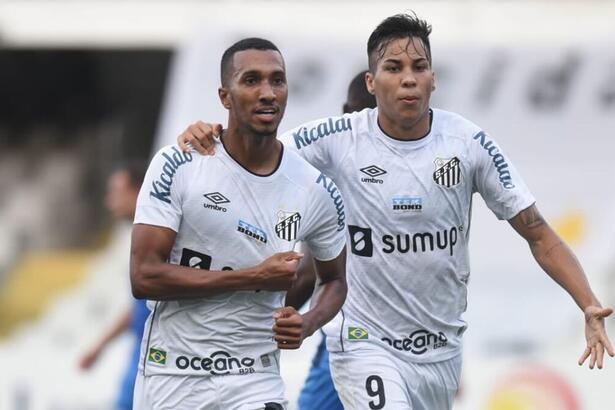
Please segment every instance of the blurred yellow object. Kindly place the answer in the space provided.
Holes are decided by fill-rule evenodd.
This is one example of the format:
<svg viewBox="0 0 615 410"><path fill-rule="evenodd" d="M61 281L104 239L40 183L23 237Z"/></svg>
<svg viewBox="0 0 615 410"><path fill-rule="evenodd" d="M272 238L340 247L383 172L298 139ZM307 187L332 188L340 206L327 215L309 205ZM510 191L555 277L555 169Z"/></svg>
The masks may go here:
<svg viewBox="0 0 615 410"><path fill-rule="evenodd" d="M43 312L50 301L63 291L76 286L84 277L95 252L78 250L32 253L25 256L7 276L7 280L0 290L0 337L6 337L21 322L34 319Z"/></svg>
<svg viewBox="0 0 615 410"><path fill-rule="evenodd" d="M568 244L574 246L581 244L586 236L587 222L585 214L580 211L569 211L559 218L555 219L553 222L553 226L555 230L564 240Z"/></svg>

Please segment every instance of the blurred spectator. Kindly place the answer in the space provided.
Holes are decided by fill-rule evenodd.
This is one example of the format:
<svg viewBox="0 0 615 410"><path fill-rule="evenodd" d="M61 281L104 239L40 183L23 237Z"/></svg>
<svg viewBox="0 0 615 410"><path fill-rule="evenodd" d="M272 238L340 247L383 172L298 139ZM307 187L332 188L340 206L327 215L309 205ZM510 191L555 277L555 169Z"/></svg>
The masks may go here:
<svg viewBox="0 0 615 410"><path fill-rule="evenodd" d="M140 352L140 344L143 334L144 324L149 312L146 306L146 301L134 299L133 306L110 327L97 344L82 357L79 363L79 367L84 370L88 370L93 366L107 346L120 335L129 329L134 335L134 344L115 405L117 410L132 409L133 393ZM122 167L113 173L109 178L107 190L106 205L116 221L133 220L137 197L144 177L145 169L145 164L135 162ZM128 266L126 266L126 275L128 275Z"/></svg>

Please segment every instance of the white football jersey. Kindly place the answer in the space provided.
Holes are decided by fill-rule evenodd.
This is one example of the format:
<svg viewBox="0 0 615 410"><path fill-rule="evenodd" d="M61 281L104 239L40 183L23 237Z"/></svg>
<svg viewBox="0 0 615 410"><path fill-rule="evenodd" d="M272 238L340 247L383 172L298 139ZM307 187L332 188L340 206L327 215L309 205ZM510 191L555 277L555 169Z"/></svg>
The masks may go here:
<svg viewBox="0 0 615 410"><path fill-rule="evenodd" d="M350 248L347 265L348 296L341 312L326 328L329 351L342 351L357 343L378 343L406 360L416 362L433 362L447 359L461 353L461 336L467 326L461 316L466 309L467 285L470 274L468 245L473 193L478 191L499 219L510 219L535 201L510 161L491 137L474 124L456 114L433 109L431 131L419 140L401 141L386 135L378 126L378 109L366 109L360 112L310 122L285 133L281 138L288 147L293 147L308 161L334 180L344 195Z"/></svg>
<svg viewBox="0 0 615 410"><path fill-rule="evenodd" d="M222 143L218 142L214 157L181 152L177 146L168 146L160 150L151 162L138 198L135 223L170 228L178 233L169 258L169 263L209 270L230 270L256 266L275 253L293 250L297 240L305 241L318 260L332 260L340 254L345 244L345 209L341 196L333 182L292 151L285 148L279 166L270 176L258 176L243 168L225 150ZM273 311L283 305L285 292L255 291L235 291L197 299L149 302L151 313L146 323L141 352L140 370L147 374L209 375L246 374L256 372L278 372L278 350L273 338Z"/></svg>

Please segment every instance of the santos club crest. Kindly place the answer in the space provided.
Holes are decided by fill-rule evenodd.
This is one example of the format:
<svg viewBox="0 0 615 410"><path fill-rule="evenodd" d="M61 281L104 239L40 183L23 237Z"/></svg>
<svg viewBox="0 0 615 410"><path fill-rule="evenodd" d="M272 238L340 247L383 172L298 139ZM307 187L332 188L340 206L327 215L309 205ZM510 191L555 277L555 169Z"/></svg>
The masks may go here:
<svg viewBox="0 0 615 410"><path fill-rule="evenodd" d="M289 241L296 240L298 231L300 226L301 215L297 212L291 212L279 211L277 215L278 217L278 222L275 226L275 231L277 236L282 239Z"/></svg>
<svg viewBox="0 0 615 410"><path fill-rule="evenodd" d="M460 161L456 156L451 159L446 159L438 158L434 161L436 170L433 174L433 178L435 182L439 185L447 187L451 187L456 185L460 183L461 179L461 172Z"/></svg>

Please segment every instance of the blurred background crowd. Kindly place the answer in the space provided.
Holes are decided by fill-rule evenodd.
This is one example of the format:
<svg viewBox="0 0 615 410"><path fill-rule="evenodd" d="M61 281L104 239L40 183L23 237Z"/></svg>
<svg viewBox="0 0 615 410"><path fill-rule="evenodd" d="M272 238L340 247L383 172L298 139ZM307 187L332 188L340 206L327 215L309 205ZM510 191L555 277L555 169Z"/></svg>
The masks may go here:
<svg viewBox="0 0 615 410"><path fill-rule="evenodd" d="M611 207L615 197L615 1L511 1L499 0L415 1L235 1L127 1L0 0L0 362L0 409L114 409L136 337L129 322L136 308L130 296L128 269L130 222L139 174L157 148L171 142L190 123L198 119L225 122L225 113L217 98L219 60L225 47L244 36L260 36L273 40L285 54L290 88L289 104L281 131L310 119L340 112L349 80L366 66L366 38L384 17L411 9L433 25L432 46L437 83L433 106L461 113L487 130L508 152L536 197L541 210L577 253L597 294L605 305L615 306L615 215ZM591 373L575 364L584 347L581 313L527 255L524 242L491 215L480 199L476 201L471 243L472 273L468 306L463 386L456 408L462 410L602 410L611 408L615 361L609 359L604 370ZM296 352L285 352L282 363L289 398L294 404L318 339ZM612 339L615 335L613 318L607 325Z"/></svg>

